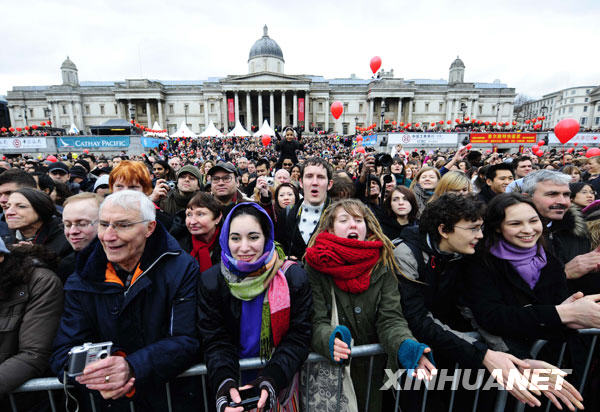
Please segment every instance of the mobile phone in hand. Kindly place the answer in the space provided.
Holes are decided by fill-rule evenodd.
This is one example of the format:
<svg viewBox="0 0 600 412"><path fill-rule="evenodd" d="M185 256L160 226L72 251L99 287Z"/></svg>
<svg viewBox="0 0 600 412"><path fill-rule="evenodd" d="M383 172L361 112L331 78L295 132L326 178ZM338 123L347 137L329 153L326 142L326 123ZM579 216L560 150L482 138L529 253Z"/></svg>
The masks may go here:
<svg viewBox="0 0 600 412"><path fill-rule="evenodd" d="M240 390L239 393L241 400L242 401L238 403L234 402L229 402L229 407L235 408L236 407L243 407L243 411L249 411L257 408L258 402L260 399L261 390L257 387L251 387L251 388ZM269 399L267 397L266 405L270 404L269 403Z"/></svg>

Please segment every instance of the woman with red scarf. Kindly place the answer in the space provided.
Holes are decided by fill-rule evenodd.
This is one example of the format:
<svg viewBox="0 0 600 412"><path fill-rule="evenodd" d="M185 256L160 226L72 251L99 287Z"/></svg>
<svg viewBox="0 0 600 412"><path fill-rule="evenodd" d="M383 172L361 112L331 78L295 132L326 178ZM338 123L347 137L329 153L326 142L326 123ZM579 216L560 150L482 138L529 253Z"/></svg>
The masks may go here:
<svg viewBox="0 0 600 412"><path fill-rule="evenodd" d="M174 224L171 233L178 241L183 250L189 253L197 260L201 272L205 271L215 264L220 262L221 253L221 249L219 245L219 238L220 226L222 219L222 207L219 202L209 194L204 192L198 192L188 203L185 213L185 226L178 224ZM176 216L180 217L181 213Z"/></svg>
<svg viewBox="0 0 600 412"><path fill-rule="evenodd" d="M414 375L428 379L436 372L431 351L426 345L417 342L410 331L401 310L397 276L400 272L393 256L393 247L389 239L385 237L373 213L361 202L355 199L345 199L336 202L326 209L316 232L310 241L305 255L306 267L313 293L313 326L312 347L319 353L335 362L340 362L352 355L348 343L352 338L355 345L381 343L387 355L389 364L385 365L385 356L378 356L374 360L368 411L381 411L382 392L378 390L382 385L384 368L391 368L395 371L400 368L419 372ZM368 383L369 358L356 358L351 361L351 376L359 408L365 406ZM331 326L332 293L334 293L340 326Z"/></svg>

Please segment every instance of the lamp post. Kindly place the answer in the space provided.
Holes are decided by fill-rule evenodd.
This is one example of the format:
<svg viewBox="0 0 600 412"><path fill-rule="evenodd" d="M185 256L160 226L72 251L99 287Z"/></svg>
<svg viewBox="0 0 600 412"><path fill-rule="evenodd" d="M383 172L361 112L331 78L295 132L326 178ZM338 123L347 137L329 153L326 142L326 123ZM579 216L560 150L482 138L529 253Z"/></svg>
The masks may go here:
<svg viewBox="0 0 600 412"><path fill-rule="evenodd" d="M48 120L48 124L50 124L51 120L51 109L49 107L45 107L47 108L44 108L44 117Z"/></svg>
<svg viewBox="0 0 600 412"><path fill-rule="evenodd" d="M384 129L384 118L386 106L385 101L386 100L382 98L381 107L381 113L380 115L381 119L380 126L380 130L383 131Z"/></svg>
<svg viewBox="0 0 600 412"><path fill-rule="evenodd" d="M548 107L544 105L545 106L542 106L540 110L541 110L541 115L543 119L542 120L542 129L544 129L544 125L545 119L544 119L546 111L548 110Z"/></svg>
<svg viewBox="0 0 600 412"><path fill-rule="evenodd" d="M136 110L133 104L130 103L129 108L129 112L131 121L132 124L131 129L133 129L133 124L134 126L135 120Z"/></svg>
<svg viewBox="0 0 600 412"><path fill-rule="evenodd" d="M24 118L25 127L26 126L28 126L27 109L28 109L26 104L22 105L21 108L23 108Z"/></svg>
<svg viewBox="0 0 600 412"><path fill-rule="evenodd" d="M465 121L465 118L466 114L467 106L464 102L461 102L460 109L460 110L462 113L462 122L464 125Z"/></svg>

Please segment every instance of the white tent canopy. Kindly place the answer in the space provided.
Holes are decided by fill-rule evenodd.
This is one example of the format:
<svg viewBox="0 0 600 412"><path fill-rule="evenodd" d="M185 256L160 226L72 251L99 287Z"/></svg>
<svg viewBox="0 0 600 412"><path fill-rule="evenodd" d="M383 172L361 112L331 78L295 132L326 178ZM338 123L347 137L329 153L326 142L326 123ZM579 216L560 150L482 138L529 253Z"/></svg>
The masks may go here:
<svg viewBox="0 0 600 412"><path fill-rule="evenodd" d="M179 128L176 132L170 135L172 137L187 137L196 138L199 136L190 130L188 126L184 123L182 123Z"/></svg>
<svg viewBox="0 0 600 412"><path fill-rule="evenodd" d="M200 137L222 137L224 136L214 125L212 121L210 121L209 125L200 135Z"/></svg>
<svg viewBox="0 0 600 412"><path fill-rule="evenodd" d="M237 121L234 129L230 131L227 135L229 137L238 137L236 136L242 137L246 137L253 136L249 132L245 130L245 128L241 125L239 121Z"/></svg>
<svg viewBox="0 0 600 412"><path fill-rule="evenodd" d="M79 131L73 123L72 123L69 130L68 130L67 134L71 135L75 135L79 134Z"/></svg>
<svg viewBox="0 0 600 412"><path fill-rule="evenodd" d="M259 130L255 133L254 132L254 137L259 137L264 135L268 135L273 137L275 136L275 132L274 131L269 125L267 120L265 120Z"/></svg>

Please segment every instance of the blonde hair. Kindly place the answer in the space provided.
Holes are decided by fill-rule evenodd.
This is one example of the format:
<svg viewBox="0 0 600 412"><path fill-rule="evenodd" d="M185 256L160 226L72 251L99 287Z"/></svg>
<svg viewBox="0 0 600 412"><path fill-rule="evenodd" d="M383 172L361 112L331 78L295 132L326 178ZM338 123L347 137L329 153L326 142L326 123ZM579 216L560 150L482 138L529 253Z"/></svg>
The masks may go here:
<svg viewBox="0 0 600 412"><path fill-rule="evenodd" d="M307 248L314 246L316 239L316 235L323 232L332 232L337 210L342 207L351 216L364 218L367 230L367 241L373 241L378 240L383 242L381 254L377 264L382 264L393 270L395 274L399 274L405 277L400 268L393 254L394 245L391 242L383 233L380 225L373 213L365 204L358 200L350 198L351 199L342 199L335 202L326 208L321 218L317 229L308 243Z"/></svg>
<svg viewBox="0 0 600 412"><path fill-rule="evenodd" d="M469 192L472 192L472 185L470 180L463 171L450 171L445 174L438 182L436 186L433 194L429 200L430 202L438 198L444 194L450 191L460 191L466 186Z"/></svg>
<svg viewBox="0 0 600 412"><path fill-rule="evenodd" d="M412 181L410 187L408 187L412 190L418 182L422 174L428 171L432 171L436 174L438 179L438 184L441 177L439 170L434 167L428 166L426 166L421 168Z"/></svg>
<svg viewBox="0 0 600 412"><path fill-rule="evenodd" d="M99 208L101 204L104 200L104 196L102 196L96 193L82 192L75 195L69 197L63 202L63 207L66 207L69 203L73 203L79 201L87 200L91 200L95 202Z"/></svg>

